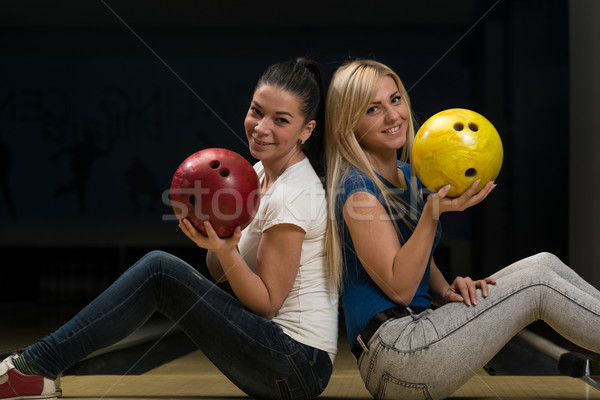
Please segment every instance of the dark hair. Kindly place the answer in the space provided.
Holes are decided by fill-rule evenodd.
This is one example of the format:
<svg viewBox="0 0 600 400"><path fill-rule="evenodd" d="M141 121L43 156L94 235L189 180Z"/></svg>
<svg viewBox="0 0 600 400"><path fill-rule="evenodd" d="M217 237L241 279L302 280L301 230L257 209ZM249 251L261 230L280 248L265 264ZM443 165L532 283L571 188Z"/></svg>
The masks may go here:
<svg viewBox="0 0 600 400"><path fill-rule="evenodd" d="M301 103L301 108L307 122L315 119L316 125L310 138L303 146L303 150L319 176L324 176L325 168L324 145L324 94L322 74L319 66L315 61L301 57L295 60L276 63L267 68L257 83L257 88L263 85L268 85L280 88L297 96Z"/></svg>

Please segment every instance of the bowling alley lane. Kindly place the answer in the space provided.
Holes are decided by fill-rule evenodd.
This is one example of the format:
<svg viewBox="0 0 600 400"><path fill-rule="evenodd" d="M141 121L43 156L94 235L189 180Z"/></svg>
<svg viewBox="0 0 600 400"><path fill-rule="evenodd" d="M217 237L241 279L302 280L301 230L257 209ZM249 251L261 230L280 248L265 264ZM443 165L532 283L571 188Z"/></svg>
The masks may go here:
<svg viewBox="0 0 600 400"><path fill-rule="evenodd" d="M156 315L139 332L71 369L62 379L63 398L75 400L79 399L102 398L119 400L144 399L154 400L179 398L226 399L249 398L223 376L200 351L182 344L186 340L176 333L164 338L163 333L170 328L170 322ZM556 353L575 351L579 349L561 347L563 343L556 344L540 334L551 337L543 326L532 326L514 339L488 364L452 395L451 399L600 399L597 383L588 377L579 378L561 374L557 369ZM4 329L0 330L0 353L24 347L60 324L70 313L66 310L52 312L51 308L21 306L21 315L9 316L5 313L0 319L0 327L12 326L10 334ZM347 340L342 330L339 343L339 349L330 383L320 398L329 399L371 399L362 382L354 359L350 352ZM134 363L139 362L143 353L146 359L139 368L131 369ZM148 357L147 350L154 346L152 352L162 354Z"/></svg>
<svg viewBox="0 0 600 400"><path fill-rule="evenodd" d="M65 396L71 399L107 398L114 399L147 399L176 398L233 399L248 398L245 394L227 380L205 357L200 351L195 351L140 375L128 376L105 375L101 376L67 376L62 379ZM600 399L600 392L582 379L557 375L489 375L485 370L481 370L449 398L454 399L512 399ZM342 338L340 344L340 351L334 363L334 371L328 386L320 398L327 399L373 399L364 387L353 357L348 349L346 339Z"/></svg>

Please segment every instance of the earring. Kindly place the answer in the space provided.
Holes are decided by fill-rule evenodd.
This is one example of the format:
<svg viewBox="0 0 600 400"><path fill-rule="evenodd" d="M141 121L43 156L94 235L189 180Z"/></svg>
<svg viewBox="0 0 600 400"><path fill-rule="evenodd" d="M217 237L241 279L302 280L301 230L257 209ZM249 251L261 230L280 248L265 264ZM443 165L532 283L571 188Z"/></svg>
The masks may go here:
<svg viewBox="0 0 600 400"><path fill-rule="evenodd" d="M301 139L301 145L304 145L306 141L306 139Z"/></svg>

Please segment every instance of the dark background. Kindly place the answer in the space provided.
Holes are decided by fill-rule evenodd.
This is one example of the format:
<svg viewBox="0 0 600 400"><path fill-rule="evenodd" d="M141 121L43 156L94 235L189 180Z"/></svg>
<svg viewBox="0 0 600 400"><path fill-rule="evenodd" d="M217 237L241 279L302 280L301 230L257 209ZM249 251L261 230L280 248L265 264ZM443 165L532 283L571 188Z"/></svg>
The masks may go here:
<svg viewBox="0 0 600 400"><path fill-rule="evenodd" d="M306 55L320 61L327 79L342 62L355 57L372 57L393 67L409 90L414 112L420 123L442 109L461 107L481 112L497 127L503 141L505 158L496 189L486 202L464 213L444 216L444 235L438 261L450 281L458 273L482 278L513 261L545 249L569 261L569 147L569 8L566 0L340 1L303 2L191 1L2 1L0 7L0 305L9 310L25 291L28 300L49 305L89 301L144 252L155 248L170 251L200 267L205 254L180 233L165 196L173 173L183 158L205 147L226 147L248 157L243 121L256 80L269 63ZM554 201L546 202L549 190Z"/></svg>

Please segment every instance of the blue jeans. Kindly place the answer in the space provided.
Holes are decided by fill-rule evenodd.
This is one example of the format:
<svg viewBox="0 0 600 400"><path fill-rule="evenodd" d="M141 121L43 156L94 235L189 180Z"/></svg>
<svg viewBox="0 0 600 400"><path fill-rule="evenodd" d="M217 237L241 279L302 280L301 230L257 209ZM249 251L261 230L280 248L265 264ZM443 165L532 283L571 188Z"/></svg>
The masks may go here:
<svg viewBox="0 0 600 400"><path fill-rule="evenodd" d="M489 296L483 299L479 290L477 305L469 307L462 303L450 303L433 310L427 310L418 315L389 320L382 325L368 343L368 350L359 358L359 370L369 392L377 399L418 399L423 400L442 399L448 397L487 363L512 337L529 324L537 320L542 320L563 336L576 344L595 352L600 352L600 292L585 281L553 255L548 253L541 253L512 264L493 275L498 284L489 286Z"/></svg>
<svg viewBox="0 0 600 400"><path fill-rule="evenodd" d="M250 396L271 399L309 399L318 396L326 387L332 371L332 362L327 352L299 343L291 338L272 322L249 311L236 299L224 291L178 257L159 251L153 251L144 256L98 297L58 330L27 349L23 354L28 361L47 378L56 379L58 374L90 353L114 343L136 330L157 310L178 325L203 352L233 383Z"/></svg>

